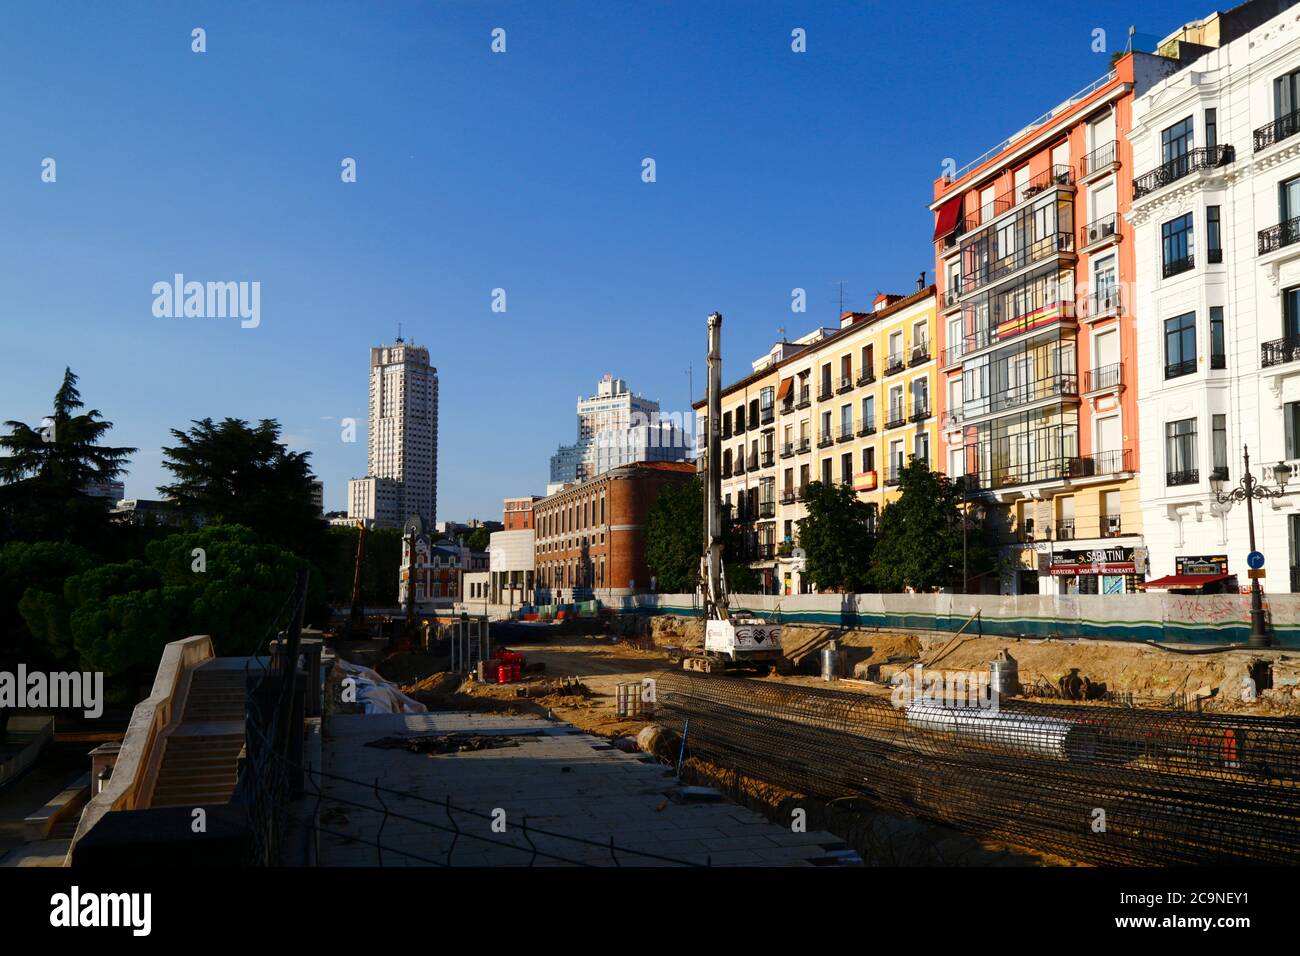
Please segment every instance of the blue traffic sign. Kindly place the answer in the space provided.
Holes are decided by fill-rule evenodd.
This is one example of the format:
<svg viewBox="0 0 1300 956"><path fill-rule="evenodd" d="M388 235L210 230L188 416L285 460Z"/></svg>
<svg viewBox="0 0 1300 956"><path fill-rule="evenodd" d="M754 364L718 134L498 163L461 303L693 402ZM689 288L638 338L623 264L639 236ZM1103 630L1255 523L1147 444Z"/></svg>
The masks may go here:
<svg viewBox="0 0 1300 956"><path fill-rule="evenodd" d="M1251 551L1246 558L1249 568L1257 570L1263 568L1265 563L1264 555L1258 551Z"/></svg>

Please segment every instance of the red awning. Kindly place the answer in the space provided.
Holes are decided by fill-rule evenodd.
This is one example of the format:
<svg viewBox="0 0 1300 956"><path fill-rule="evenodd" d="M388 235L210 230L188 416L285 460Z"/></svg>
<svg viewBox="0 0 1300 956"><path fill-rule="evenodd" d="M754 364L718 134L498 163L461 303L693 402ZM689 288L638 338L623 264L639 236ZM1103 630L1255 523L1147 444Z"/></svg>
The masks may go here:
<svg viewBox="0 0 1300 956"><path fill-rule="evenodd" d="M948 201L938 209L934 238L935 242L950 234L956 228L961 211L962 203L962 197L958 196Z"/></svg>
<svg viewBox="0 0 1300 956"><path fill-rule="evenodd" d="M793 383L793 377L783 379L780 384L776 398L776 401L782 401L790 394Z"/></svg>
<svg viewBox="0 0 1300 956"><path fill-rule="evenodd" d="M1138 585L1147 588L1198 588L1206 584L1220 582L1234 575L1224 574L1176 574L1167 576Z"/></svg>

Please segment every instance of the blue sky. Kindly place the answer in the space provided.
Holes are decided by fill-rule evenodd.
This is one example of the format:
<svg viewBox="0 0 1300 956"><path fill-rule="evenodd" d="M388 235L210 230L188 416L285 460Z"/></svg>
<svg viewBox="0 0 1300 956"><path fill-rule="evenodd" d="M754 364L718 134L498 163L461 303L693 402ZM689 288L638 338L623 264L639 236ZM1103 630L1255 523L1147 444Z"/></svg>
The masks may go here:
<svg viewBox="0 0 1300 956"><path fill-rule="evenodd" d="M330 509L345 507L346 479L364 474L368 349L397 334L429 346L441 380L439 518L499 517L503 497L544 491L550 453L574 437L574 401L610 371L672 412L687 408L689 364L699 396L708 312L725 313L724 379L739 378L785 327L792 336L837 318L841 281L847 308L866 308L876 291L911 291L920 270L932 271L930 188L946 157L961 165L1106 71L1108 55L1092 52L1093 29L1106 29L1109 49L1123 48L1128 25L1158 36L1213 9L1184 2L995 3L751 2L102 3L98 1L0 6L0 419L38 421L68 364L80 375L84 398L116 424L110 440L139 448L126 479L128 496L155 497L168 430L202 417L278 418L290 445L310 451ZM154 317L152 286L178 272L193 280L261 282L261 325L242 329L237 319ZM339 418L360 420L356 444L342 442ZM807 289L808 312L791 314L791 289ZM357 183L340 182L343 158L357 160ZM192 28L207 30L207 53L191 52ZM491 30L506 29L506 53L491 53ZM792 29L806 30L807 53L791 52ZM506 313L491 311L492 289L506 289ZM655 159L657 182L641 182L643 158ZM40 181L44 158L56 160L57 182Z"/></svg>

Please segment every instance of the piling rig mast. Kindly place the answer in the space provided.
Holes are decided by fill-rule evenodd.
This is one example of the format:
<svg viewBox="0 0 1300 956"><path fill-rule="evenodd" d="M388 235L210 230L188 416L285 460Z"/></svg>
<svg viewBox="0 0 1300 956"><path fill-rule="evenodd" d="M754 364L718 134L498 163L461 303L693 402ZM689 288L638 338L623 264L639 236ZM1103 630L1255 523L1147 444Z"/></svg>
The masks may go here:
<svg viewBox="0 0 1300 956"><path fill-rule="evenodd" d="M721 314L716 312L708 316L707 408L706 423L704 533L701 577L706 619L703 655L685 657L682 662L684 669L711 673L735 666L757 667L764 670L773 665L783 670L786 664L781 648L781 626L759 618L731 614L723 561L724 539L721 509L720 461L721 457Z"/></svg>

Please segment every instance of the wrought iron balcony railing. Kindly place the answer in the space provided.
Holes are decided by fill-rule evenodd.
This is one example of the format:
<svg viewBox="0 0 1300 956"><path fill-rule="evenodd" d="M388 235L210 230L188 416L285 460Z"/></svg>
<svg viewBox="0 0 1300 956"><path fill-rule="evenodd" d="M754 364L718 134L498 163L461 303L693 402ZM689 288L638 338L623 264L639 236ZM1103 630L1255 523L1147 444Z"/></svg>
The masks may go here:
<svg viewBox="0 0 1300 956"><path fill-rule="evenodd" d="M1117 214L1112 212L1093 221L1080 229L1080 246L1085 247L1100 243L1113 238L1118 234L1119 222Z"/></svg>
<svg viewBox="0 0 1300 956"><path fill-rule="evenodd" d="M1300 360L1300 338L1287 337L1261 344L1261 367L1266 368Z"/></svg>
<svg viewBox="0 0 1300 956"><path fill-rule="evenodd" d="M1232 162L1234 155L1233 148L1227 144L1211 147L1196 147L1184 154L1166 162L1154 170L1134 179L1133 183L1134 199L1138 199L1191 174L1196 171L1220 167Z"/></svg>
<svg viewBox="0 0 1300 956"><path fill-rule="evenodd" d="M1082 158L1079 169L1079 174L1081 178L1089 176L1118 164L1118 142L1112 140L1098 146Z"/></svg>
<svg viewBox="0 0 1300 956"><path fill-rule="evenodd" d="M1300 241L1300 217L1296 217L1262 230L1258 234L1258 254L1262 255L1290 245Z"/></svg>
<svg viewBox="0 0 1300 956"><path fill-rule="evenodd" d="M1181 486L1199 483L1199 470L1195 469L1190 470L1168 471L1166 477L1166 482L1167 486Z"/></svg>
<svg viewBox="0 0 1300 956"><path fill-rule="evenodd" d="M1192 270L1194 267L1194 254L1189 250L1187 254L1179 258L1164 261L1162 265L1162 272L1163 278L1170 278L1176 275Z"/></svg>
<svg viewBox="0 0 1300 956"><path fill-rule="evenodd" d="M1121 363L1114 363L1084 371L1084 392L1088 393L1119 388L1123 383L1123 367Z"/></svg>
<svg viewBox="0 0 1300 956"><path fill-rule="evenodd" d="M1254 151L1258 152L1286 139L1300 131L1300 110L1295 110L1255 130L1253 134Z"/></svg>
<svg viewBox="0 0 1300 956"><path fill-rule="evenodd" d="M1191 359L1170 363L1166 363L1164 377L1167 380L1195 373L1197 369L1197 363L1195 359Z"/></svg>

